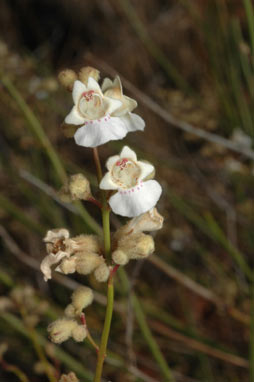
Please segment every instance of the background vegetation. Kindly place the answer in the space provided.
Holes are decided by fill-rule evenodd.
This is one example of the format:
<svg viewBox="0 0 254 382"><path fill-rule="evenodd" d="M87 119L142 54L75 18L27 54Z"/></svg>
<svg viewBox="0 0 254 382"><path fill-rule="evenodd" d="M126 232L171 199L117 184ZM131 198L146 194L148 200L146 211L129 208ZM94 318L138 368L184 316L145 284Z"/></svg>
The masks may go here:
<svg viewBox="0 0 254 382"><path fill-rule="evenodd" d="M58 347L48 346L46 325L60 314L67 303L76 282L84 283L97 290L96 301L88 310L88 324L95 339L99 339L105 308L105 289L92 278L55 276L53 281L45 283L39 270L39 264L45 254L42 238L48 228L68 227L72 234L99 231L100 215L91 220L88 213L94 214L94 209L60 204L57 194L65 175L83 171L95 185L95 171L90 150L75 146L73 140L64 137L61 125L71 106L71 97L57 84L57 72L66 67L77 69L85 65L92 65L100 69L103 76L121 75L126 93L139 101L138 113L146 120L146 133L131 133L124 141L144 158L154 163L164 192L157 209L165 216L165 226L156 236L156 253L143 263L132 262L127 268L128 279L121 275L116 278L116 302L108 355L104 373L106 380L126 382L165 382L169 366L176 381L193 382L254 381L254 309L253 305L254 193L253 141L254 73L254 17L252 0L167 0L81 0L2 0L0 19L1 40L0 47L0 112L1 124L0 147L0 213L2 222L0 228L0 292L0 311L1 348L8 343L8 349L1 362L0 381L45 381L48 376L39 373L47 358L59 372L75 371L81 381L91 381L97 356L87 344L78 345L70 341ZM108 144L100 150L103 161L122 147L122 141ZM121 220L113 219L112 226L117 227Z"/></svg>

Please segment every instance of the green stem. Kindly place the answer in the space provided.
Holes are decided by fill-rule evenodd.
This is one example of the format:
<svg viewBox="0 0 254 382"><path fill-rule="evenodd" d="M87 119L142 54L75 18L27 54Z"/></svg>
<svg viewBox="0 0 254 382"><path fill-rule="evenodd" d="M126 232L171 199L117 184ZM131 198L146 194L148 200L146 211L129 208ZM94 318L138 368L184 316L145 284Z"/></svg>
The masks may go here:
<svg viewBox="0 0 254 382"><path fill-rule="evenodd" d="M111 245L110 226L110 210L107 205L105 209L103 206L102 211L103 230L104 242L104 251L107 263L108 263L108 266L111 262Z"/></svg>
<svg viewBox="0 0 254 382"><path fill-rule="evenodd" d="M114 298L114 293L113 278L111 275L108 282L107 303L106 313L105 317L104 326L102 334L100 346L98 354L96 370L94 380L94 382L100 382L101 380L103 366L104 360L106 356L106 352L109 335L112 317L113 312Z"/></svg>

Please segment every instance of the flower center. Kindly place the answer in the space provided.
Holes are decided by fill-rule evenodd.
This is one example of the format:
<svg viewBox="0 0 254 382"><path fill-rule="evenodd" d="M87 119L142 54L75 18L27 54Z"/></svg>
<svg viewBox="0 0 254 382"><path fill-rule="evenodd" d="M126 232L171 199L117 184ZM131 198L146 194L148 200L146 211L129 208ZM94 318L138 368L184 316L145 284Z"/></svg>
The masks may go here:
<svg viewBox="0 0 254 382"><path fill-rule="evenodd" d="M103 117L106 113L106 106L100 94L95 92L94 90L88 90L90 91L83 92L79 100L78 105L78 110L81 115L85 118L89 120L99 119L99 118Z"/></svg>
<svg viewBox="0 0 254 382"><path fill-rule="evenodd" d="M141 170L139 166L133 161L127 158L122 158L117 161L113 167L111 172L114 182L118 184L121 188L125 188L126 189L136 186L138 183L138 179L141 173Z"/></svg>

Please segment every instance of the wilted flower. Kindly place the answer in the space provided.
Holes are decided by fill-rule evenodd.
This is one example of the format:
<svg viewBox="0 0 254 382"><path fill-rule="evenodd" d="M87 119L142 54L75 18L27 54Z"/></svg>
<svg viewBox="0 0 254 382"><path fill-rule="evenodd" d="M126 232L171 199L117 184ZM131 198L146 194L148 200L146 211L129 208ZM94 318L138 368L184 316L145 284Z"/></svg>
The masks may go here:
<svg viewBox="0 0 254 382"><path fill-rule="evenodd" d="M114 213L128 217L134 217L146 212L155 206L161 194L162 190L160 184L154 180L145 180L154 170L154 166L146 162L138 161L135 152L128 147L125 146L119 155L113 156L109 158L106 164L108 171L100 182L100 188L107 190L117 190L119 191L109 198L109 203Z"/></svg>
<svg viewBox="0 0 254 382"><path fill-rule="evenodd" d="M128 223L123 226L114 234L115 238L119 238L125 235L142 232L149 232L158 230L162 228L164 219L162 215L159 214L156 208L152 208L152 209L143 214L140 215L131 219Z"/></svg>
<svg viewBox="0 0 254 382"><path fill-rule="evenodd" d="M46 235L44 239L43 239L46 244L48 255L43 260L40 267L41 270L44 275L44 280L46 281L51 278L51 268L54 264L58 264L62 259L70 256L73 252L76 247L75 242L69 238L69 231L63 228L59 229L49 230Z"/></svg>
<svg viewBox="0 0 254 382"><path fill-rule="evenodd" d="M69 239L69 233L66 229L50 230L44 239L46 243L48 255L43 260L41 264L41 271L43 272L45 281L51 278L51 266L56 265L55 271L65 274L71 274L75 272L85 275L95 272L95 278L98 272L99 276L98 281L105 282L107 279L105 275L110 273L107 266L106 266L104 257L102 255L101 243L99 237L95 235L80 235ZM100 277L102 268L104 271L104 277ZM97 267L99 269L96 274Z"/></svg>

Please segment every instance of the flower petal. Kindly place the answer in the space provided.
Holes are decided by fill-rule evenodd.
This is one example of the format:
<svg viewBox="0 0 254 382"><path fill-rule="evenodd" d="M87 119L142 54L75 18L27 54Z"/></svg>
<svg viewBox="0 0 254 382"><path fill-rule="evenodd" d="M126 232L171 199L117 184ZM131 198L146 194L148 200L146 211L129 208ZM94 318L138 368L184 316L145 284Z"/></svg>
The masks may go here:
<svg viewBox="0 0 254 382"><path fill-rule="evenodd" d="M65 123L70 124L76 125L80 125L84 123L85 122L85 118L82 117L77 110L77 109L76 105L74 105L70 113L66 116L65 121Z"/></svg>
<svg viewBox="0 0 254 382"><path fill-rule="evenodd" d="M107 78L106 77L103 81L101 88L103 92L104 92L113 87L113 83L111 79Z"/></svg>
<svg viewBox="0 0 254 382"><path fill-rule="evenodd" d="M118 191L115 195L111 196L109 200L109 203L114 213L123 216L130 217L134 217L146 212L155 206L160 197L162 190L161 186L157 181L153 180L149 180L132 189Z"/></svg>
<svg viewBox="0 0 254 382"><path fill-rule="evenodd" d="M116 156L112 156L109 158L108 159L106 163L106 168L110 171L114 165L120 158L120 156L118 155L114 155Z"/></svg>
<svg viewBox="0 0 254 382"><path fill-rule="evenodd" d="M141 117L134 113L128 113L120 117L125 124L128 131L128 132L139 131L143 131L145 127L145 123L143 119Z"/></svg>
<svg viewBox="0 0 254 382"><path fill-rule="evenodd" d="M112 140L117 140L121 139L125 137L127 133L126 127L120 118L114 117L108 117L110 116L97 120L87 121L84 126L80 127L76 132L74 136L75 141L78 145L86 147L96 147L105 143Z"/></svg>
<svg viewBox="0 0 254 382"><path fill-rule="evenodd" d="M141 169L141 174L139 178L139 180L143 180L144 179L154 171L154 166L152 164L140 161L137 162L138 165Z"/></svg>
<svg viewBox="0 0 254 382"><path fill-rule="evenodd" d="M43 241L46 242L52 242L56 241L61 238L68 239L70 236L70 234L68 230L64 228L59 228L61 229L56 229L48 230L45 237L44 237Z"/></svg>
<svg viewBox="0 0 254 382"><path fill-rule="evenodd" d="M109 190L113 190L118 189L118 187L112 180L111 175L109 172L105 174L100 183L99 187L100 189Z"/></svg>
<svg viewBox="0 0 254 382"><path fill-rule="evenodd" d="M74 103L75 104L77 104L82 93L88 90L85 84L78 80L77 79L74 83L73 88L72 95Z"/></svg>
<svg viewBox="0 0 254 382"><path fill-rule="evenodd" d="M136 162L137 160L137 156L135 152L127 146L124 146L120 154L120 158L128 158Z"/></svg>
<svg viewBox="0 0 254 382"><path fill-rule="evenodd" d="M88 79L88 83L87 86L88 90L93 90L98 93L102 96L103 96L101 89L98 83L93 77L89 77Z"/></svg>
<svg viewBox="0 0 254 382"><path fill-rule="evenodd" d="M106 101L108 106L107 109L107 113L111 115L115 110L119 109L122 105L122 101L110 97L104 96L104 102Z"/></svg>
<svg viewBox="0 0 254 382"><path fill-rule="evenodd" d="M65 257L69 257L69 254L65 252L60 251L56 254L51 253L44 258L41 263L40 268L41 270L44 275L44 280L46 281L52 277L51 274L51 266L57 263L62 259Z"/></svg>

